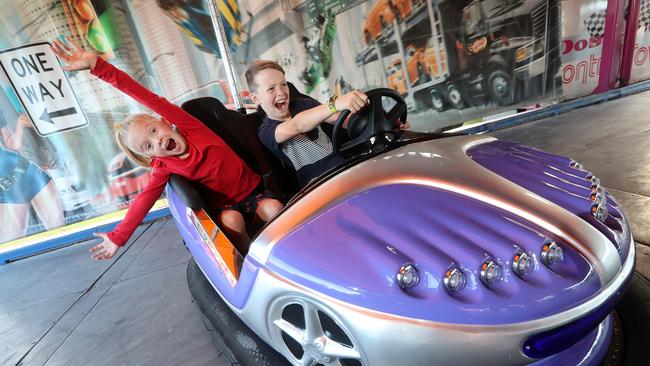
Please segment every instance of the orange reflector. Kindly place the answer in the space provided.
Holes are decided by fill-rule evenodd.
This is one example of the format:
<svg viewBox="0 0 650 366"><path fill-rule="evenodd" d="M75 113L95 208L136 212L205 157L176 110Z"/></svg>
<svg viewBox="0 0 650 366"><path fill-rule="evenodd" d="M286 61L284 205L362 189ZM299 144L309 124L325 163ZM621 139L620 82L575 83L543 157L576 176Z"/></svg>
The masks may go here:
<svg viewBox="0 0 650 366"><path fill-rule="evenodd" d="M192 210L190 216L201 237L206 247L220 269L224 274L230 284L234 287L238 281L243 263L243 258L232 243L223 232L202 208L197 210Z"/></svg>

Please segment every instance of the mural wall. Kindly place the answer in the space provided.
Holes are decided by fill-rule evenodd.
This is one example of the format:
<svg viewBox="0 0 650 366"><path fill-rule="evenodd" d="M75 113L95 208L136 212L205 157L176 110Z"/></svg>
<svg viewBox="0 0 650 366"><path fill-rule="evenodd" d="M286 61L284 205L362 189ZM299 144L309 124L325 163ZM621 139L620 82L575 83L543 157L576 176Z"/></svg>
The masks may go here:
<svg viewBox="0 0 650 366"><path fill-rule="evenodd" d="M644 80L650 79L650 0L641 0L638 18L636 38L636 42L633 56L630 83L635 83Z"/></svg>
<svg viewBox="0 0 650 366"><path fill-rule="evenodd" d="M43 75L57 68L56 61L47 48L39 54L9 53L11 49L20 48L27 50L31 45L66 36L120 68L151 89L171 100L181 98L191 91L202 90L232 103L221 65L210 43L206 45L189 37L188 29L199 29L206 24L206 12L198 8L181 8L204 16L194 18L200 23L184 22L173 16L174 10L154 0L113 1L105 0L20 0L0 2L3 8L0 18L0 56L5 55L2 66L7 68L8 73L0 72L0 219L0 243L27 235L125 208L148 181L149 171L130 162L115 144L112 131L113 124L129 114L144 111L137 103L86 72L67 73L67 79L82 109L75 115L79 120L72 129L61 128L61 110L49 111L50 121L44 121L40 113L33 113L31 102L48 102L62 94L61 84L42 80ZM34 88L28 91L9 78L16 77L13 68L33 82ZM40 124L54 128L54 132L43 134Z"/></svg>
<svg viewBox="0 0 650 366"><path fill-rule="evenodd" d="M247 94L243 73L253 59L272 59L283 65L288 79L302 91L324 102L334 93L386 87L398 90L408 102L411 127L419 131L442 130L498 113L527 107L542 102L553 102L593 93L599 78L607 0L265 0L217 0L217 5L234 60L242 96ZM67 74L84 119L73 123L75 127L46 134L40 133L41 114L31 114L9 72L0 75L0 218L4 224L0 229L0 242L125 208L148 180L148 170L133 164L119 151L112 137L112 125L126 116L143 110L138 104L85 72ZM176 103L200 96L215 96L234 109L234 97L227 82L205 0L2 0L3 11L0 17L0 53L66 35L123 70L139 82ZM650 79L650 41L647 22L650 0L642 0L631 81ZM31 59L35 69L38 61L50 62L47 54ZM41 91L40 97L45 100L57 90ZM41 71L50 68L41 63Z"/></svg>
<svg viewBox="0 0 650 366"><path fill-rule="evenodd" d="M592 93L598 84L604 31L605 31L605 16L607 5L607 0L580 0L576 1L562 1L563 30L562 51L562 72L563 94L566 98L587 95Z"/></svg>
<svg viewBox="0 0 650 366"><path fill-rule="evenodd" d="M250 61L261 58L275 60L285 68L288 78L302 90L323 101L333 92L352 88L366 90L381 87L397 89L405 98L409 106L409 120L415 130L434 130L506 109L510 110L537 102L541 99L559 98L561 91L559 74L560 64L560 0L467 0L419 1L415 0L321 1L264 2L241 0L242 15L242 43L236 55L242 73ZM256 14L252 18L243 14Z"/></svg>

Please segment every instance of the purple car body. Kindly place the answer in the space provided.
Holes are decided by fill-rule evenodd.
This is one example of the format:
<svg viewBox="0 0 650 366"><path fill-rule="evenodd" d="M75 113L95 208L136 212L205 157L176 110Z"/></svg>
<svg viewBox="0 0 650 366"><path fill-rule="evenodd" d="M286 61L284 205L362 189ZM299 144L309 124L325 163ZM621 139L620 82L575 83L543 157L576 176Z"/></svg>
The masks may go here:
<svg viewBox="0 0 650 366"><path fill-rule="evenodd" d="M591 174L574 161L524 146L479 136L462 136L408 143L359 162L303 192L256 236L245 258L229 257L215 238L218 230L208 233L197 218L197 209L187 207L172 188L166 189L170 208L188 249L205 275L227 305L259 336L295 365L422 365L445 364L518 365L599 364L610 343L613 329L611 312L628 284L634 269L634 247L628 222L618 203Z"/></svg>

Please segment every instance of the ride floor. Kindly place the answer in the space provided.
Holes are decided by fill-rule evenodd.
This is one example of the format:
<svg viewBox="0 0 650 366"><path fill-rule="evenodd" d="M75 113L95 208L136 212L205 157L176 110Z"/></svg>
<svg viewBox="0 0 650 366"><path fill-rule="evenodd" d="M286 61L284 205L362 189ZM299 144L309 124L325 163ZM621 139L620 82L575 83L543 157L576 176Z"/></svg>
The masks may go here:
<svg viewBox="0 0 650 366"><path fill-rule="evenodd" d="M209 325L207 332L200 312L192 301L186 278L186 267L190 257L171 217L140 226L132 239L113 260L106 262L91 261L88 250L96 241L82 242L54 251L0 266L0 365L194 365L233 365L227 350L214 341L216 333ZM650 100L650 92L643 92L491 134L501 139L520 142L574 158L595 174L623 206L632 224L632 230L637 246L637 275L634 280L645 284L647 290L650 274L650 113L646 113ZM646 315L650 313L649 294L645 292L628 299L624 298L622 305ZM635 336L640 344L650 344L650 327L641 323ZM627 360L626 364L637 364L638 360Z"/></svg>

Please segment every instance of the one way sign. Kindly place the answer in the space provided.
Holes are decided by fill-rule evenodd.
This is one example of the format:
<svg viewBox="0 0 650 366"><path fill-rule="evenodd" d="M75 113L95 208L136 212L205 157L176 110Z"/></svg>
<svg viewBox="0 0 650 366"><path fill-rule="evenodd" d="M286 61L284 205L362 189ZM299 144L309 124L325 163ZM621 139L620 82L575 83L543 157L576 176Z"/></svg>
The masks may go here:
<svg viewBox="0 0 650 366"><path fill-rule="evenodd" d="M88 124L87 120L71 87L68 80L55 55L50 49L50 44L45 42L37 43L0 51L0 64L6 74L26 111L33 122L38 133L44 136L85 126Z"/></svg>

